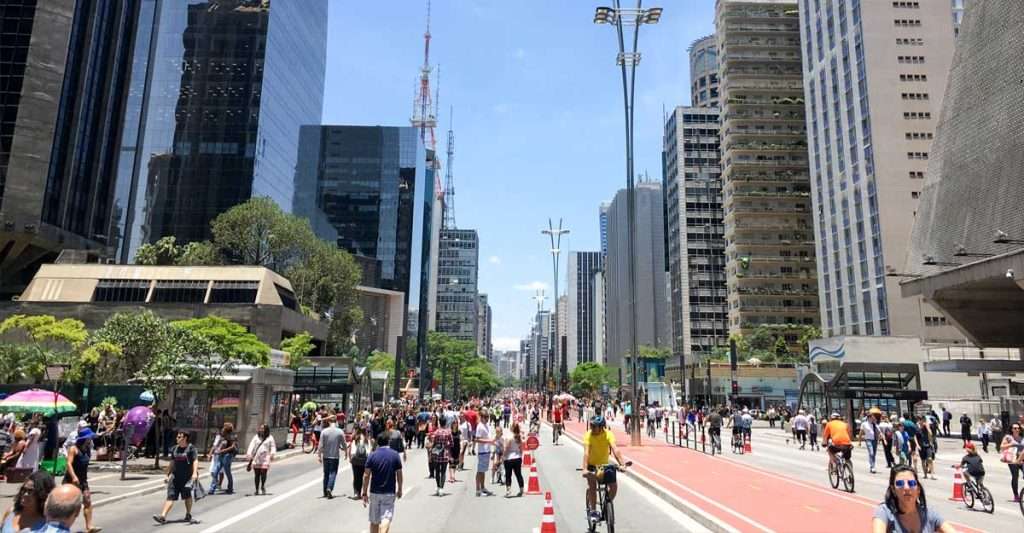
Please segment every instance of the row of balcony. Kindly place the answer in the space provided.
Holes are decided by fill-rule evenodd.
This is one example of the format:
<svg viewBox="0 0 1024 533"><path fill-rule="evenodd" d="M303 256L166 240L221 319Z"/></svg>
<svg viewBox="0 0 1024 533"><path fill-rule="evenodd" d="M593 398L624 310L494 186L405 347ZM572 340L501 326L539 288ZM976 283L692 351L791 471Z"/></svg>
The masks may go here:
<svg viewBox="0 0 1024 533"><path fill-rule="evenodd" d="M815 242L811 240L785 239L773 240L738 239L731 241L725 249L726 252L734 252L738 247L749 248L755 247L768 248L781 248L779 247L792 248L797 247L804 248L815 247Z"/></svg>
<svg viewBox="0 0 1024 533"><path fill-rule="evenodd" d="M743 167L766 168L788 168L807 168L809 161L805 158L784 157L779 159L757 158L738 158L729 158L725 160L724 168L728 169L730 166Z"/></svg>
<svg viewBox="0 0 1024 533"><path fill-rule="evenodd" d="M741 302L738 307L731 309L741 314L812 314L817 315L819 312L819 308L816 304L803 306L760 305L754 305Z"/></svg>
<svg viewBox="0 0 1024 533"><path fill-rule="evenodd" d="M811 211L809 207L766 207L748 206L744 205L742 206L734 206L725 213L724 220L730 219L737 215L781 215L804 214L810 215Z"/></svg>
<svg viewBox="0 0 1024 533"><path fill-rule="evenodd" d="M748 38L735 38L727 40L724 44L724 48L734 47L741 48L752 48L760 50L768 48L800 48L800 38L768 39L764 40L754 37Z"/></svg>
<svg viewBox="0 0 1024 533"><path fill-rule="evenodd" d="M787 224L775 223L758 222L744 220L744 222L730 225L727 224L726 233L756 233L768 231L787 230L800 230L811 231L809 225L798 223Z"/></svg>
<svg viewBox="0 0 1024 533"><path fill-rule="evenodd" d="M724 132L723 136L744 137L777 137L781 136L796 137L802 138L806 136L806 129L798 126L778 127L767 128L763 126L759 128L751 125L745 125L727 129Z"/></svg>
<svg viewBox="0 0 1024 533"><path fill-rule="evenodd" d="M815 289L783 289L775 287L735 287L735 293L742 295L750 295L778 297L816 297L819 292Z"/></svg>
<svg viewBox="0 0 1024 533"><path fill-rule="evenodd" d="M809 175L803 172L785 171L774 173L744 173L732 172L724 176L723 187L725 189L738 187L738 184L775 183L809 183Z"/></svg>
<svg viewBox="0 0 1024 533"><path fill-rule="evenodd" d="M775 191L753 190L740 190L732 192L733 186L730 190L725 192L725 197L738 200L745 199L757 200L772 199L799 200L809 198L811 192L807 191Z"/></svg>
<svg viewBox="0 0 1024 533"><path fill-rule="evenodd" d="M771 255L745 254L738 257L730 256L730 262L734 262L739 264L741 268L748 268L753 264L773 264L771 263L786 264L800 263L813 264L817 262L814 256Z"/></svg>

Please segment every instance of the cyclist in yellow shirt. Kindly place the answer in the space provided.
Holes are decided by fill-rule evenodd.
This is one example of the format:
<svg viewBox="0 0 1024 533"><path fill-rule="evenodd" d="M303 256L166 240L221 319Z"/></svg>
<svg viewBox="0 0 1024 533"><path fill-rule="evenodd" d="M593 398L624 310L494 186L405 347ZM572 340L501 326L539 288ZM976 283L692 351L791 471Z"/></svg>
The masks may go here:
<svg viewBox="0 0 1024 533"><path fill-rule="evenodd" d="M600 514L595 510L596 504L596 493L598 481L607 485L608 500L612 501L617 493L616 468L609 465L609 459L612 454L619 465L625 466L625 462L616 447L614 434L606 428L605 419L598 414L590 420L590 428L583 437L583 477L588 480L588 487L586 495L586 501L589 514L593 517ZM596 472L600 467L604 472Z"/></svg>

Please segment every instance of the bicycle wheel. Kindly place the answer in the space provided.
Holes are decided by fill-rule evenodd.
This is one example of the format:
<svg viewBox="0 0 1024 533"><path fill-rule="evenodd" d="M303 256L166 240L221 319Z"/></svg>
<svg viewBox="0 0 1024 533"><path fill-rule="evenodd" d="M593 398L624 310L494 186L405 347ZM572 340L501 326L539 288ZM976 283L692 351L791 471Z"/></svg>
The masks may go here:
<svg viewBox="0 0 1024 533"><path fill-rule="evenodd" d="M830 462L828 469L828 475L831 487L837 490L840 482L840 477L839 472L835 464Z"/></svg>
<svg viewBox="0 0 1024 533"><path fill-rule="evenodd" d="M994 499L990 491L986 487L981 487L980 492L980 499L982 503L985 512L991 514L994 512Z"/></svg>
<svg viewBox="0 0 1024 533"><path fill-rule="evenodd" d="M963 501L967 507L973 509L975 502L976 498L975 493L972 487L968 487L965 483L964 485L963 494Z"/></svg>
<svg viewBox="0 0 1024 533"><path fill-rule="evenodd" d="M307 454L311 453L313 450L313 440L310 434L306 434L303 436L302 447L302 451Z"/></svg>
<svg viewBox="0 0 1024 533"><path fill-rule="evenodd" d="M612 501L606 501L605 504L604 518L606 525L606 529L607 533L614 533L615 527L614 506Z"/></svg>
<svg viewBox="0 0 1024 533"><path fill-rule="evenodd" d="M855 484L854 475L852 467L849 463L844 463L842 467L842 479L844 487L846 491L852 493L854 492Z"/></svg>

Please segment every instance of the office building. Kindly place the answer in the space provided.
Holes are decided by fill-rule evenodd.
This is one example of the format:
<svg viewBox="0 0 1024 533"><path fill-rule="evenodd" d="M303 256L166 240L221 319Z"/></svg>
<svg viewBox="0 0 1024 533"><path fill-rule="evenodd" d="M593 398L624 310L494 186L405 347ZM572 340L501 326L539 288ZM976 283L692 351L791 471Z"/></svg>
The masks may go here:
<svg viewBox="0 0 1024 533"><path fill-rule="evenodd" d="M122 137L118 122L133 111L129 83L135 65L131 59L135 29L147 8L135 2L76 2L72 0L4 2L0 11L3 27L0 36L0 251L0 299L9 300L23 291L42 263L52 263L63 249L85 250L95 258L110 258L117 243L116 223L126 206L115 201L117 159Z"/></svg>
<svg viewBox="0 0 1024 533"><path fill-rule="evenodd" d="M714 34L695 40L688 49L690 68L690 77L691 107L716 108L720 106L718 69L719 71L717 38Z"/></svg>
<svg viewBox="0 0 1024 533"><path fill-rule="evenodd" d="M800 27L796 0L720 0L716 5L716 33L718 41L722 103L721 135L724 223L726 244L729 322L730 333L748 334L759 326L792 325L818 326L819 321L817 277L813 236L801 66ZM791 347L797 347L798 334L784 335Z"/></svg>
<svg viewBox="0 0 1024 533"><path fill-rule="evenodd" d="M436 330L459 340L471 341L479 346L478 315L479 298L477 290L479 259L479 244L476 230L444 228L440 230L439 258L436 309Z"/></svg>
<svg viewBox="0 0 1024 533"><path fill-rule="evenodd" d="M534 374L549 380L558 375L559 367L557 362L553 362L551 358L555 333L555 322L550 310L541 310L535 315L531 332L531 350L533 369Z"/></svg>
<svg viewBox="0 0 1024 533"><path fill-rule="evenodd" d="M606 202L602 202L599 206L599 216L600 242L601 252L603 256L607 256L608 242L608 209L610 208L610 204Z"/></svg>
<svg viewBox="0 0 1024 533"><path fill-rule="evenodd" d="M488 302L488 298L487 294L478 294L477 317L477 327L478 331L477 342L477 354L490 362L494 361L493 357L492 334L492 309Z"/></svg>
<svg viewBox="0 0 1024 533"><path fill-rule="evenodd" d="M593 362L604 364L607 360L607 304L605 272L602 270L594 273L593 279L594 293L594 305L593 320L594 326L593 330L594 336L594 357Z"/></svg>
<svg viewBox="0 0 1024 533"><path fill-rule="evenodd" d="M927 342L955 342L963 338L940 313L919 298L900 298L899 277L886 276L886 272L901 272L932 154L931 148L956 43L949 3L914 1L866 5L856 2L808 6L800 11L809 146L811 199L813 207L822 332L825 337L849 335L915 335Z"/></svg>
<svg viewBox="0 0 1024 533"><path fill-rule="evenodd" d="M566 322L566 360L568 372L572 372L576 365L585 362L603 362L598 350L603 344L601 326L603 310L599 308L599 290L596 283L603 282L599 273L604 269L604 257L601 251L571 251L568 255L567 268L568 272Z"/></svg>
<svg viewBox="0 0 1024 533"><path fill-rule="evenodd" d="M138 246L171 235L182 243L209 238L211 219L251 197L269 197L287 211L293 206L295 172L298 162L300 125L320 124L324 89L327 31L327 2L323 0L220 0L204 2L182 2L142 0L131 61L132 69L127 108L120 126L124 134L116 171L116 208L122 214L110 235L119 248L119 261L131 261Z"/></svg>
<svg viewBox="0 0 1024 533"><path fill-rule="evenodd" d="M668 281L664 263L665 249L662 184L654 182L641 182L636 184L635 195L636 208L634 250L631 257L628 250L627 190L619 190L609 208L609 250L605 269L606 275L605 286L607 290L607 365L623 368L625 358L632 350L631 342L632 310L636 312L636 344L657 347L671 347L671 316L669 312ZM636 296L631 295L628 266L631 259L635 264Z"/></svg>
<svg viewBox="0 0 1024 533"><path fill-rule="evenodd" d="M672 329L672 353L677 356L681 354L687 362L694 362L710 355L714 348L728 343L727 293L719 141L720 125L718 108L677 107L665 123L664 152L664 173ZM666 363L678 369L679 361L675 356Z"/></svg>
<svg viewBox="0 0 1024 533"><path fill-rule="evenodd" d="M535 384L538 383L538 376L534 373L533 362L534 360L531 348L531 342L532 333L525 338L520 340L519 359L519 379L529 381ZM531 333L533 327L531 324Z"/></svg>

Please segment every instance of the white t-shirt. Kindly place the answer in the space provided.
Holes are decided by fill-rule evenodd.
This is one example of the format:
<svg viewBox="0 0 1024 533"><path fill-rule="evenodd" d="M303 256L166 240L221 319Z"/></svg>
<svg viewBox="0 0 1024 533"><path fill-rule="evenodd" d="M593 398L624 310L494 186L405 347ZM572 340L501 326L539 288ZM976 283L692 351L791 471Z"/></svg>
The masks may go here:
<svg viewBox="0 0 1024 533"><path fill-rule="evenodd" d="M808 420L806 416L799 413L797 416L793 418L792 427L796 430L808 430Z"/></svg>
<svg viewBox="0 0 1024 533"><path fill-rule="evenodd" d="M860 428L865 441L874 441L876 437L875 434L875 429L872 424L872 422L868 420L864 420L861 424Z"/></svg>
<svg viewBox="0 0 1024 533"><path fill-rule="evenodd" d="M472 438L472 426L468 421L464 421L459 427L461 435L461 440L464 442L470 442Z"/></svg>
<svg viewBox="0 0 1024 533"><path fill-rule="evenodd" d="M475 436L478 441L483 440L489 440L493 438L493 431L489 424L488 424L482 422L477 424ZM492 449L492 444L478 442L477 447L477 453L491 453Z"/></svg>
<svg viewBox="0 0 1024 533"><path fill-rule="evenodd" d="M32 428L27 435L27 446L17 462L16 467L20 469L24 468L28 468L35 472L38 468L42 449L41 432L40 428Z"/></svg>

